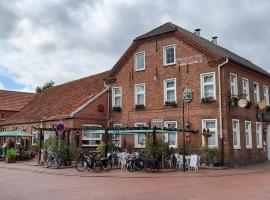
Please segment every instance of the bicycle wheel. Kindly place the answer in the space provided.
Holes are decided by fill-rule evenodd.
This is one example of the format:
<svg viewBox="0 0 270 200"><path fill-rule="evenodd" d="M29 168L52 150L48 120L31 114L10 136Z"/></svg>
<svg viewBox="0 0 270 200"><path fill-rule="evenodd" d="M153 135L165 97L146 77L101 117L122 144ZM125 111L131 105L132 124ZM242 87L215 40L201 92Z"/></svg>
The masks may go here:
<svg viewBox="0 0 270 200"><path fill-rule="evenodd" d="M87 167L87 162L85 160L81 159L82 160L78 160L76 163L76 170L80 172L85 171L86 170L88 166Z"/></svg>
<svg viewBox="0 0 270 200"><path fill-rule="evenodd" d="M54 168L55 169L59 168L61 162L60 159L59 159L55 157L52 159L52 161L50 167Z"/></svg>
<svg viewBox="0 0 270 200"><path fill-rule="evenodd" d="M48 162L45 162L44 166L45 168L49 168L50 167L52 163L52 159L50 158L46 161Z"/></svg>

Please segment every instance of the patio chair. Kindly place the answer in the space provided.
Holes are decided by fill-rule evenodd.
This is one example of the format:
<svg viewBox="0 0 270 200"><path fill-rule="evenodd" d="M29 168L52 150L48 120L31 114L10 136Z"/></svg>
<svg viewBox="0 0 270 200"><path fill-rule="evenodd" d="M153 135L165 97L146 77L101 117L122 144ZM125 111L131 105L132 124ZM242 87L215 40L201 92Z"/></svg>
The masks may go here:
<svg viewBox="0 0 270 200"><path fill-rule="evenodd" d="M176 168L183 169L183 155L177 153L175 154L176 160Z"/></svg>
<svg viewBox="0 0 270 200"><path fill-rule="evenodd" d="M198 155L194 154L190 156L190 161L188 169L189 169L189 173L193 168L196 173L199 169L199 165L200 159Z"/></svg>

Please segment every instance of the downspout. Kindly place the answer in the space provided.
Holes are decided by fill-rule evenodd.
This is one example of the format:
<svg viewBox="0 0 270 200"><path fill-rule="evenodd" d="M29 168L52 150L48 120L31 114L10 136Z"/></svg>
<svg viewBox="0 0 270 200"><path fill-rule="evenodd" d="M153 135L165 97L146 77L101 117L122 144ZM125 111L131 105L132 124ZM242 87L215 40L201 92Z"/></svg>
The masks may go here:
<svg viewBox="0 0 270 200"><path fill-rule="evenodd" d="M218 94L219 98L219 123L220 127L219 128L221 129L219 129L221 141L221 165L224 165L224 144L223 133L223 129L222 112L222 99L221 82L221 67L228 63L229 61L228 57L226 57L226 60L222 63L219 65L218 66L218 84L219 96Z"/></svg>
<svg viewBox="0 0 270 200"><path fill-rule="evenodd" d="M106 84L104 80L104 86L106 90L107 88L108 94L107 100L108 102L107 110L108 114L108 119L107 126L109 126L110 120L110 87L107 85Z"/></svg>

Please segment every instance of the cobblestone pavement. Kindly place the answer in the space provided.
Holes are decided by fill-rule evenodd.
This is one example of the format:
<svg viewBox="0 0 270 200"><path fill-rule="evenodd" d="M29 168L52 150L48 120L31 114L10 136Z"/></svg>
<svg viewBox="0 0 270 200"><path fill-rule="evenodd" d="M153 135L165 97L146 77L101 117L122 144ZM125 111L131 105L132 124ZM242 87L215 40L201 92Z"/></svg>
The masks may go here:
<svg viewBox="0 0 270 200"><path fill-rule="evenodd" d="M74 168L56 169L47 169L37 165L31 161L12 164L0 163L0 200L20 200L25 199L29 200L34 199L41 200L45 199L56 200L89 200L101 200L105 199L116 200L123 200L127 199L138 200L164 199L169 200L184 199L201 200L205 199L209 200L214 199L220 200L231 199L244 200L255 199L257 200L264 199L270 200L270 163L264 163L242 168L218 170L201 169L198 173L190 172L184 173L180 171L159 173L131 172L122 171L118 169L101 173L85 172L79 173Z"/></svg>

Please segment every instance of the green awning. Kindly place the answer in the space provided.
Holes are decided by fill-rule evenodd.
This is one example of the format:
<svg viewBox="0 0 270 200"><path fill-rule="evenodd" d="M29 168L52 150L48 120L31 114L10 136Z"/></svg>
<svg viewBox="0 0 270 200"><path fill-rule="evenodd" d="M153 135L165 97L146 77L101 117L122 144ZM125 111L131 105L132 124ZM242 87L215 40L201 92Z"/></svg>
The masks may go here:
<svg viewBox="0 0 270 200"><path fill-rule="evenodd" d="M2 131L4 132L0 132L0 137L32 137L32 134L26 132L20 131Z"/></svg>
<svg viewBox="0 0 270 200"><path fill-rule="evenodd" d="M146 130L140 129L122 129L116 130L117 129L113 130L108 130L108 134L136 134L140 133L142 134L149 133L153 133L153 129L144 129ZM176 131L162 130L156 130L156 133L176 133ZM105 134L105 130L89 130L92 131L95 133L100 134Z"/></svg>

